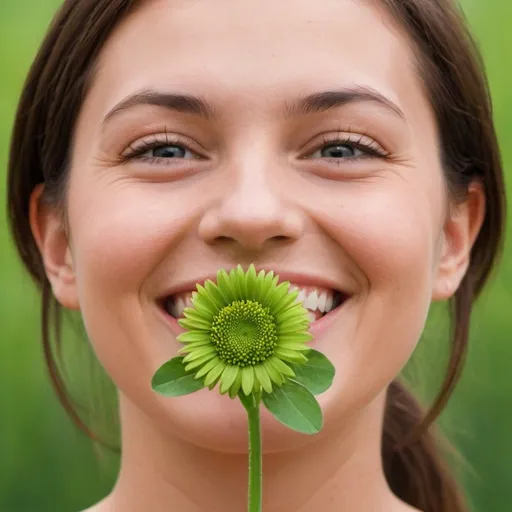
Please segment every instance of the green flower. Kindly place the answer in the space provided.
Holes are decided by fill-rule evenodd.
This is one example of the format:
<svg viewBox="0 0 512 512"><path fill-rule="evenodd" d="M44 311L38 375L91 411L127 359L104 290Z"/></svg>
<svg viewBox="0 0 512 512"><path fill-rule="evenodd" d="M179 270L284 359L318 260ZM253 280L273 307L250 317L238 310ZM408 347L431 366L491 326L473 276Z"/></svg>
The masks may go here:
<svg viewBox="0 0 512 512"><path fill-rule="evenodd" d="M278 278L272 271L265 274L264 270L257 274L252 264L246 273L240 265L229 273L221 269L217 274L217 284L209 280L202 286L197 284L197 292L193 292L192 301L193 307L184 309L184 318L179 320L179 324L188 330L177 338L185 346L179 351L186 354L183 360L185 371L195 373L195 379L204 379L204 385L212 389L219 383L220 394L228 393L232 399L241 391L246 395L263 390L269 393L296 375L289 364L301 364L307 361L306 353L311 349L305 344L314 338L308 333L309 321L306 309L297 301L298 291L289 292L289 281L278 284Z"/></svg>
<svg viewBox="0 0 512 512"><path fill-rule="evenodd" d="M184 309L184 318L179 320L179 324L188 330L177 337L185 345L180 351L187 355L173 358L162 365L153 376L152 387L157 393L169 397L183 396L198 391L206 386L213 390L218 383L220 392L234 398L238 396L248 415L249 461L248 511L262 512L262 452L260 414L261 403L279 421L293 430L306 434L316 434L321 430L323 423L322 410L315 396L329 390L335 375L335 368L323 354L305 345L314 338L308 331L310 323L306 309L297 301L298 291L289 292L289 281L277 285L279 278L271 271L266 274L262 270L258 275L252 264L246 274L240 265L229 273L221 269L217 274L217 284L207 280L204 286L198 285L192 297L193 307Z"/></svg>

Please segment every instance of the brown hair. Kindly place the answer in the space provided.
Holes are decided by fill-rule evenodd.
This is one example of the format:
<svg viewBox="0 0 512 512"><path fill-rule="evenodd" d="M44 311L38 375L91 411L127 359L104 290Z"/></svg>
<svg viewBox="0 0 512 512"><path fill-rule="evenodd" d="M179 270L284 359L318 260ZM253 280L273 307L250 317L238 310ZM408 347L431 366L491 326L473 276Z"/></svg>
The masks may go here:
<svg viewBox="0 0 512 512"><path fill-rule="evenodd" d="M450 358L446 377L439 395L430 411L424 415L411 395L396 381L389 388L383 435L382 452L386 476L392 489L401 499L425 512L463 512L465 508L455 483L442 463L438 447L429 427L446 403L460 374L467 346L471 309L495 263L502 246L505 212L504 186L498 144L493 124L491 103L480 57L462 16L452 0L380 0L414 42L420 71L437 120L440 143L440 153L451 198L463 200L470 183L477 179L484 185L487 207L484 222L472 251L469 269L451 302L452 329ZM23 90L13 131L8 180L8 205L12 233L20 255L28 270L42 289L42 335L45 357L53 384L62 403L77 425L93 436L81 419L59 373L53 347L60 348L60 307L52 294L40 254L33 238L29 222L29 198L36 185L45 183L43 201L64 208L73 132L98 55L113 29L137 2L133 0L66 0L54 20L34 62Z"/></svg>

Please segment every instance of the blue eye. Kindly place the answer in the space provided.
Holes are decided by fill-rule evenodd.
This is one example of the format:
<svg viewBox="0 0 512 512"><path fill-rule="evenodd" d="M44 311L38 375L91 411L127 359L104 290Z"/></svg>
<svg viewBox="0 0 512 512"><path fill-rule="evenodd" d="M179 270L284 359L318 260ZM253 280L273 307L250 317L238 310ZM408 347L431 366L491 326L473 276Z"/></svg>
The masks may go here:
<svg viewBox="0 0 512 512"><path fill-rule="evenodd" d="M313 153L309 153L308 158L315 159L340 162L344 160L352 163L364 159L380 158L384 159L388 158L389 154L383 147L372 138L366 135L353 133L354 132L344 133L339 132L335 137L330 137L324 136L322 145L318 147Z"/></svg>
<svg viewBox="0 0 512 512"><path fill-rule="evenodd" d="M175 159L195 158L192 152L182 146L173 144L162 144L160 143L151 148L144 148L145 152L139 153L138 158L152 158Z"/></svg>
<svg viewBox="0 0 512 512"><path fill-rule="evenodd" d="M365 152L358 148L350 144L333 143L325 146L313 153L312 157L315 158L343 159L344 158L356 158L365 155Z"/></svg>

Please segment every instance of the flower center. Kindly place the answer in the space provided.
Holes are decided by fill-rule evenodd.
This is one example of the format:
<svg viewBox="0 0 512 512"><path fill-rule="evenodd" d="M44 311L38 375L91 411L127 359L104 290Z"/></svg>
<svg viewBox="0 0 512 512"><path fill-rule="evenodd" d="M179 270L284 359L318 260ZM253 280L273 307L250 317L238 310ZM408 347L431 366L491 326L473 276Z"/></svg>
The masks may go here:
<svg viewBox="0 0 512 512"><path fill-rule="evenodd" d="M216 345L219 358L228 364L243 367L257 364L263 362L273 354L277 339L277 327L273 316L268 308L264 308L260 303L249 300L237 300L220 310L213 320L211 332L211 342Z"/></svg>

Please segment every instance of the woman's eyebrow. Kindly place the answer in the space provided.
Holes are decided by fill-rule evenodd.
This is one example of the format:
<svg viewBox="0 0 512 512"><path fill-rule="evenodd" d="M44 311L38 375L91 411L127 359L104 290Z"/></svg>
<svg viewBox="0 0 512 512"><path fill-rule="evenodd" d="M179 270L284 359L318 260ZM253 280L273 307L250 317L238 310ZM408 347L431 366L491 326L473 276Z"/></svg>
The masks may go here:
<svg viewBox="0 0 512 512"><path fill-rule="evenodd" d="M186 94L166 93L153 90L144 90L128 96L122 100L109 111L104 119L103 124L105 124L120 113L140 105L148 105L161 107L183 113L195 114L207 118L216 118L218 116L214 108L201 97Z"/></svg>
<svg viewBox="0 0 512 512"><path fill-rule="evenodd" d="M302 97L289 104L285 104L285 116L292 117L313 113L322 112L338 107L353 103L369 102L376 103L397 115L405 121L405 116L401 109L392 101L376 90L365 86L355 86L335 90L331 90L313 93Z"/></svg>
<svg viewBox="0 0 512 512"><path fill-rule="evenodd" d="M285 117L292 117L324 111L351 103L364 102L371 102L379 104L405 120L405 116L400 108L388 98L372 88L360 86L356 86L336 90L316 92L299 98L290 103L285 102ZM148 105L157 106L183 113L195 114L210 119L219 117L218 113L213 106L201 97L187 94L171 93L165 93L153 90L144 90L128 96L115 105L106 115L103 122L105 124L120 113L140 105Z"/></svg>

